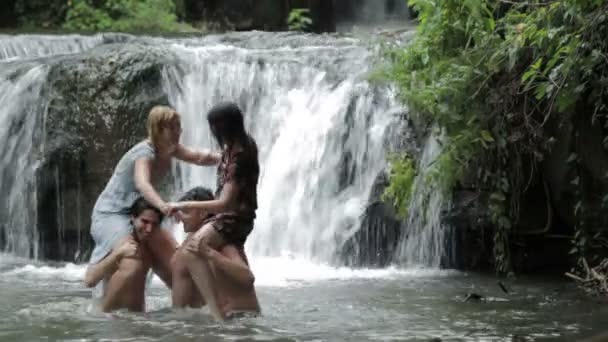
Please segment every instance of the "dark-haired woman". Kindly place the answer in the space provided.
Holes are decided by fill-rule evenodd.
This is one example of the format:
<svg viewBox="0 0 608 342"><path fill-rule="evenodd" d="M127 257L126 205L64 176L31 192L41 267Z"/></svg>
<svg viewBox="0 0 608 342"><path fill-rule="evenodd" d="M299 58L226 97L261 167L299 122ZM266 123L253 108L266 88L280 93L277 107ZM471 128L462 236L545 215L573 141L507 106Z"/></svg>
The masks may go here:
<svg viewBox="0 0 608 342"><path fill-rule="evenodd" d="M215 215L208 219L203 226L187 243L187 250L200 256L206 256L205 249L210 248L218 251L228 243L243 248L247 237L252 231L257 207L257 187L259 175L258 149L255 140L245 131L243 115L240 109L235 103L220 103L213 107L207 116L210 129L222 151L221 160L217 170L217 188L214 201L191 201L170 203L172 210L193 208L202 209ZM217 302L217 292L211 278L207 276L200 276L193 279L200 291L207 301L212 314L220 320L223 316ZM202 274L210 274L209 264L205 262Z"/></svg>

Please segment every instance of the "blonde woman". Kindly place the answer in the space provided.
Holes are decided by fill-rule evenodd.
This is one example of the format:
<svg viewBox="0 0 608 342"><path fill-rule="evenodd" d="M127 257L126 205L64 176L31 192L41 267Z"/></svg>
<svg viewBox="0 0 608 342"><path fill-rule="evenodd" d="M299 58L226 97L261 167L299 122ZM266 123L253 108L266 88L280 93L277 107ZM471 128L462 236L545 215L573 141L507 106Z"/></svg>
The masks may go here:
<svg viewBox="0 0 608 342"><path fill-rule="evenodd" d="M115 265L124 272L115 272L112 276L112 288L119 289L129 285L129 279L147 265L151 265L157 275L171 288L170 260L178 244L167 230L153 230L146 241L137 241L137 235L133 235L133 224L128 210L140 195L149 203L157 208L165 215L171 214L171 208L159 194L155 187L168 172L173 158L199 165L209 166L218 164L222 154L205 151L195 151L179 143L182 130L180 116L174 109L166 106L156 106L150 111L147 123L148 138L132 147L120 160L105 188L99 196L93 210L91 220L91 232L95 245L85 279L85 284L89 287L93 287L108 276L95 271L111 252L125 244L135 244L137 250L125 265Z"/></svg>

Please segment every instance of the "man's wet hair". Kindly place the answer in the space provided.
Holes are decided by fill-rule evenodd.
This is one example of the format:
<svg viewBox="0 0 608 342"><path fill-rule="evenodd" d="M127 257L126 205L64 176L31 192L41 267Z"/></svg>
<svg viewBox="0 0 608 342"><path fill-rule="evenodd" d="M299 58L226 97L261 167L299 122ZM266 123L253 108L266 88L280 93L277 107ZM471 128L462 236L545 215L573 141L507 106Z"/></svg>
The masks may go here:
<svg viewBox="0 0 608 342"><path fill-rule="evenodd" d="M205 187L199 186L191 189L184 194L179 200L180 201L209 201L214 199L214 196L211 190Z"/></svg>
<svg viewBox="0 0 608 342"><path fill-rule="evenodd" d="M164 216L162 212L157 208L151 204L142 197L138 197L135 201L130 208L129 212L133 217L137 217L142 214L145 210L152 210L158 215L160 223L163 220Z"/></svg>

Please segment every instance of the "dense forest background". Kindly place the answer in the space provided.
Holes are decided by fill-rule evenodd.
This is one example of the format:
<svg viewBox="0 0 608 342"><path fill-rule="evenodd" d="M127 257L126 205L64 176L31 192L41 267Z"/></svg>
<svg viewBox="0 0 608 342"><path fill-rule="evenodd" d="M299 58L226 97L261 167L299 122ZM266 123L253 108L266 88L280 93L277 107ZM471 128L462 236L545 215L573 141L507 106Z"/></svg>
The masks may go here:
<svg viewBox="0 0 608 342"><path fill-rule="evenodd" d="M213 0L24 0L4 0L0 6L0 28L36 31L40 30L150 32L183 32L213 30L249 30L253 29L270 30L301 29L319 32L335 30L335 18L353 16L363 1L359 0L350 1L346 0L331 1L309 0L227 0L223 1ZM388 0L386 6L394 6L395 0Z"/></svg>

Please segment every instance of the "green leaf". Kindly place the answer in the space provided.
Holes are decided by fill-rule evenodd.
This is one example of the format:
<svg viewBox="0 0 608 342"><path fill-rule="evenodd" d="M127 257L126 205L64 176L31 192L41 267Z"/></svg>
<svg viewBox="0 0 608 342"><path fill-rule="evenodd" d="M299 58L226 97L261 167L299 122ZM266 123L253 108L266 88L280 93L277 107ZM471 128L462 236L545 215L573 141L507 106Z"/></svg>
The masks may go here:
<svg viewBox="0 0 608 342"><path fill-rule="evenodd" d="M538 85L535 91L535 97L537 100L541 100L546 95L548 88L549 83L542 83Z"/></svg>
<svg viewBox="0 0 608 342"><path fill-rule="evenodd" d="M537 71L532 69L529 69L523 74L521 79L523 83L524 83L533 76L537 74Z"/></svg>
<svg viewBox="0 0 608 342"><path fill-rule="evenodd" d="M491 143L495 142L495 141L490 132L486 130L483 130L479 133L481 133L481 136L484 141Z"/></svg>
<svg viewBox="0 0 608 342"><path fill-rule="evenodd" d="M490 195L490 199L497 201L503 202L507 199L506 198L502 192L494 192Z"/></svg>

